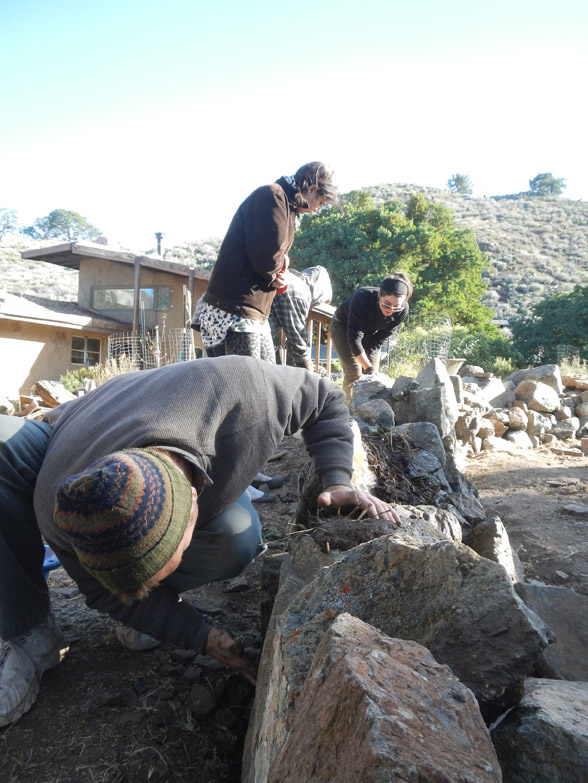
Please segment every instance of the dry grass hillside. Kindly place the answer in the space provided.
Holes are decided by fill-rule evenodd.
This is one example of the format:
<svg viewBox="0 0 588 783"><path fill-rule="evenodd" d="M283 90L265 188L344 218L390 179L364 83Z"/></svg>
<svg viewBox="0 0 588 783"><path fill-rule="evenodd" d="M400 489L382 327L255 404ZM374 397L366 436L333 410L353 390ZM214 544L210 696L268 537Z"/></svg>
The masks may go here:
<svg viewBox="0 0 588 783"><path fill-rule="evenodd" d="M486 272L488 287L485 303L493 309L497 318L506 319L527 313L533 304L556 293L569 291L577 284L588 285L588 202L557 198L534 197L521 195L484 198L474 198L442 190L406 185L380 185L369 189L376 203L393 199L407 201L414 192L422 193L429 200L440 203L452 211L456 225L473 230L481 250L488 256L488 266Z"/></svg>
<svg viewBox="0 0 588 783"><path fill-rule="evenodd" d="M450 209L458 226L471 228L488 261L486 272L488 287L485 301L494 311L497 318L504 319L528 313L533 304L556 293L569 291L577 284L588 284L588 202L556 198L531 197L522 195L484 198L474 198L441 190L408 185L388 184L368 188L376 202L394 199L405 201L415 192L422 193L428 199L442 204ZM44 244L22 237L0 240L0 288L14 294L30 294L57 299L75 300L77 296L77 273L45 262L23 261L19 251ZM220 239L212 238L183 244L165 251L167 260L206 267L213 264L220 245Z"/></svg>

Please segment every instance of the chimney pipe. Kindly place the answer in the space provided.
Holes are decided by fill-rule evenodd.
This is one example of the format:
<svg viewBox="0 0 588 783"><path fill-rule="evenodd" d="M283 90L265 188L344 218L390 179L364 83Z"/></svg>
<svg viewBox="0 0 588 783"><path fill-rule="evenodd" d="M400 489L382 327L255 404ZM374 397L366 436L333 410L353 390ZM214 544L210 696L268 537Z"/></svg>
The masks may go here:
<svg viewBox="0 0 588 783"><path fill-rule="evenodd" d="M157 255L161 255L162 240L164 235L164 234L160 232L156 232L155 235L157 242Z"/></svg>

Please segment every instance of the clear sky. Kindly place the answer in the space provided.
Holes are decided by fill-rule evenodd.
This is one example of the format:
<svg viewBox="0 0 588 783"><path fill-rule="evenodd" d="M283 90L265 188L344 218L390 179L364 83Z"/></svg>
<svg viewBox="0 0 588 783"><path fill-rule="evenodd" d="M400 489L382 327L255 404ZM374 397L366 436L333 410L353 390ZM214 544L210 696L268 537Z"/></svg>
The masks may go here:
<svg viewBox="0 0 588 783"><path fill-rule="evenodd" d="M142 251L154 246L154 231L164 232L166 244L223 235L238 204L254 189L311 160L324 160L334 167L341 192L382 183L408 183L443 188L452 173L468 174L477 197L520 192L537 173L548 172L566 179L565 197L588 200L586 89L588 73L588 2L581 0L304 0L289 5L278 0L165 0L0 0L0 206L15 210L24 225L58 208L77 210L111 239Z"/></svg>

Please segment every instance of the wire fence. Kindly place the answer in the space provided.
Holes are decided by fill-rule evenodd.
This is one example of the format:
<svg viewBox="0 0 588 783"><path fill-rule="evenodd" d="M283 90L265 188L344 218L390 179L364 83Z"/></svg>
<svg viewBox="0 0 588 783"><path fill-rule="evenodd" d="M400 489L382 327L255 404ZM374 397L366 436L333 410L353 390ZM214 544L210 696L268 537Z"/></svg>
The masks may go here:
<svg viewBox="0 0 588 783"><path fill-rule="evenodd" d="M422 366L432 358L438 358L445 362L449 359L452 334L452 326L450 318L446 316L430 316L411 316L409 325L405 324L390 337L384 347L384 359L382 363L390 372L396 367L409 366Z"/></svg>
<svg viewBox="0 0 588 783"><path fill-rule="evenodd" d="M178 328L162 331L155 329L136 332L119 333L108 337L107 358L134 370L150 369L173 363L196 359L197 353L193 340L193 331L189 328Z"/></svg>

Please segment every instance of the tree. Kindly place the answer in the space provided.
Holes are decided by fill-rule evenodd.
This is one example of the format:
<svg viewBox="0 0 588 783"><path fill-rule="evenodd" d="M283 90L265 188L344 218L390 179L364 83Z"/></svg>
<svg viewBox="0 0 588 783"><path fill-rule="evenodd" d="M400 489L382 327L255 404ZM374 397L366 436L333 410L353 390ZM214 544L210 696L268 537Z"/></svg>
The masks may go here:
<svg viewBox="0 0 588 783"><path fill-rule="evenodd" d="M557 362L558 345L571 345L577 350L580 359L588 360L588 286L577 285L570 293L557 295L549 299L545 299L534 306L530 315L511 322L513 348L521 353L528 364L532 365L543 362Z"/></svg>
<svg viewBox="0 0 588 783"><path fill-rule="evenodd" d="M415 286L410 308L422 313L448 314L452 321L480 331L492 332L496 329L491 323L493 312L481 303L486 288L481 275L486 262L470 230L461 230L454 227L451 212L443 206L429 202L421 195L413 195L408 205L392 200L376 207L367 191L349 193L344 199L344 215L334 208L304 217L290 254L293 266L299 270L319 263L327 268L333 281L334 302L341 302L362 285L377 286L385 276L396 270L406 271Z"/></svg>
<svg viewBox="0 0 588 783"><path fill-rule="evenodd" d="M9 234L18 232L19 227L17 214L14 210L10 210L5 208L0 208L0 239Z"/></svg>
<svg viewBox="0 0 588 783"><path fill-rule="evenodd" d="M32 226L23 229L21 232L36 239L60 239L71 241L82 239L93 240L101 234L101 230L91 224L77 212L70 210L56 209L49 213L46 217L37 219Z"/></svg>
<svg viewBox="0 0 588 783"><path fill-rule="evenodd" d="M550 172L538 174L534 179L529 180L530 192L532 195L543 196L559 196L566 187L564 178L557 179Z"/></svg>
<svg viewBox="0 0 588 783"><path fill-rule="evenodd" d="M468 175L456 173L448 180L447 185L450 191L466 195L471 195L473 191L473 185Z"/></svg>

